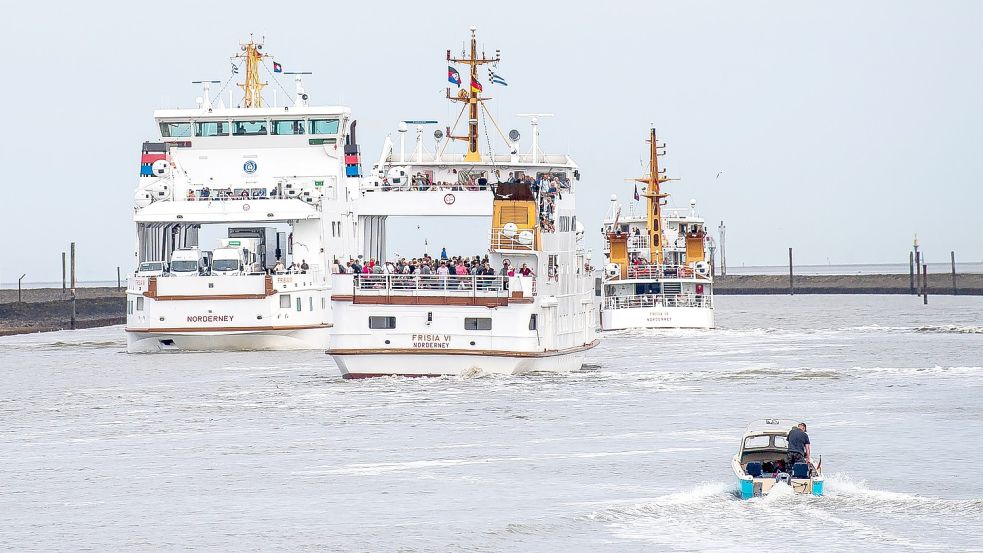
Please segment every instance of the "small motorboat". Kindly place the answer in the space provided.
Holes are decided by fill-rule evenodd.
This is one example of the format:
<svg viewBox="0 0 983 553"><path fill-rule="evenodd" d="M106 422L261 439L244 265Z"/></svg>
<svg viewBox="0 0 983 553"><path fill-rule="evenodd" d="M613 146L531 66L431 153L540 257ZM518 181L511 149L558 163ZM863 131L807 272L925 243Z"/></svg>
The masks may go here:
<svg viewBox="0 0 983 553"><path fill-rule="evenodd" d="M751 422L745 431L738 451L732 460L732 467L739 481L741 499L748 499L768 494L777 483L787 484L797 494L823 495L824 481L821 470L821 462L799 462L787 467L788 442L787 436L790 429L799 422L789 419L764 419Z"/></svg>

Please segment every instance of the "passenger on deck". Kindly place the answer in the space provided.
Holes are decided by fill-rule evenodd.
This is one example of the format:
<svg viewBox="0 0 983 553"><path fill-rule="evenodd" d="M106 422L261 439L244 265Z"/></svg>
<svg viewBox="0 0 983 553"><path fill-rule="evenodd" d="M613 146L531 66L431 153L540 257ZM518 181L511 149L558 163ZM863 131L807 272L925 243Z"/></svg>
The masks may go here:
<svg viewBox="0 0 983 553"><path fill-rule="evenodd" d="M285 270L284 264L283 264L282 260L278 258L273 268L273 272L277 274L283 273ZM334 262L337 263L337 260Z"/></svg>
<svg viewBox="0 0 983 553"><path fill-rule="evenodd" d="M447 260L448 258L447 251L446 253L446 248L442 248L441 250L440 259L443 260Z"/></svg>
<svg viewBox="0 0 983 553"><path fill-rule="evenodd" d="M534 273L531 268L528 267L526 263L523 263L519 271L521 275L522 276L527 277L531 276L535 276Z"/></svg>
<svg viewBox="0 0 983 553"><path fill-rule="evenodd" d="M189 201L195 201L196 199L195 193L194 189L190 189L188 190L187 199Z"/></svg>
<svg viewBox="0 0 983 553"><path fill-rule="evenodd" d="M332 262L331 269L332 274L338 274L343 272L340 264L338 259L334 258Z"/></svg>
<svg viewBox="0 0 983 553"><path fill-rule="evenodd" d="M787 461L786 466L790 468L796 463L801 462L809 462L811 455L811 443L808 435L806 432L806 423L800 423L790 430L787 437L788 445Z"/></svg>
<svg viewBox="0 0 983 553"><path fill-rule="evenodd" d="M301 273L302 273L306 274L307 272L310 268L306 262L307 261L302 259L302 262L300 266Z"/></svg>

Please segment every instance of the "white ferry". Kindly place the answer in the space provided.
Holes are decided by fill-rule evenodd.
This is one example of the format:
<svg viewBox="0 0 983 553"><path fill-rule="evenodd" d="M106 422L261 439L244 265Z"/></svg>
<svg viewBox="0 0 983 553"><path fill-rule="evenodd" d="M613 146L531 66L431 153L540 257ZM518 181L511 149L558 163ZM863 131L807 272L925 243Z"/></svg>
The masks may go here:
<svg viewBox="0 0 983 553"><path fill-rule="evenodd" d="M487 259L471 260L478 269L449 271L448 263L422 255L374 269L371 273L333 275L332 306L335 326L329 351L346 378L398 375L417 376L579 370L587 351L596 345L592 277L589 254L582 245L583 227L576 219L576 196L581 174L570 156L543 153L539 146L538 119L532 118L532 147L530 153L519 153L519 132L513 131L505 138L487 110L477 69L499 63L500 54L490 58L477 52L475 28L471 26L470 51L454 58L447 52L450 80L458 72L451 64L462 64L470 73L470 81L454 95L448 87L447 99L463 104L458 120L465 116L468 134L456 135L453 126L435 133L436 148L423 148L423 122L417 122L415 151L406 155L406 124L401 124L399 151L388 138L379 160L363 184L358 211L366 262L386 259L387 216L482 216L490 219L490 229L484 241ZM493 153L489 134L494 131L505 141L504 153ZM448 151L453 140L466 143L464 154ZM488 142L483 152L478 143Z"/></svg>
<svg viewBox="0 0 983 553"><path fill-rule="evenodd" d="M645 185L640 195L636 188L635 199L645 198L645 214L625 213L614 195L602 228L605 244L606 263L601 281L601 330L612 330L636 328L714 328L712 271L709 252L710 242L703 219L696 215L696 201L692 199L688 209L669 208L666 203L669 194L661 192L661 184L670 180L658 166L658 158L662 153L653 128L650 137L650 171L647 177L634 180Z"/></svg>
<svg viewBox="0 0 983 553"><path fill-rule="evenodd" d="M329 251L351 251L358 241L349 218L351 192L357 194L361 163L354 133L355 124L348 107L310 105L299 74L295 74L296 94L286 105L265 105L260 70L270 70L262 44L250 40L241 46L233 74L244 65L243 93L237 106L230 90L228 107L210 96L212 81L203 82L204 92L194 108L158 110L153 114L160 131L160 139L144 143L135 200L136 245L133 262L135 275L128 279L126 332L128 351L199 350L324 349L327 345L331 325ZM281 69L274 61L271 75Z"/></svg>

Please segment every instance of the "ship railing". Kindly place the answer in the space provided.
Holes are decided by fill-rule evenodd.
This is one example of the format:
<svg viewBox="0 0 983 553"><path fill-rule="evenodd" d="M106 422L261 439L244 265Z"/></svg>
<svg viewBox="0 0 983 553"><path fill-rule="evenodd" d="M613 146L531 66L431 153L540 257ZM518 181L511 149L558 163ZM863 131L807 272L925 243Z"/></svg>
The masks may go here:
<svg viewBox="0 0 983 553"><path fill-rule="evenodd" d="M523 229L497 227L490 230L490 245L493 250L512 250L531 251L535 250L535 230Z"/></svg>
<svg viewBox="0 0 983 553"><path fill-rule="evenodd" d="M660 307L680 307L713 308L712 296L706 295L680 294L642 294L644 295L612 296L604 298L603 309L649 308Z"/></svg>
<svg viewBox="0 0 983 553"><path fill-rule="evenodd" d="M346 275L334 275L338 290L342 290L346 287L338 281L340 277L352 277L352 293L357 296L400 296L471 297L530 298L535 295L535 277L520 277L472 275L369 274L362 274Z"/></svg>
<svg viewBox="0 0 983 553"><path fill-rule="evenodd" d="M640 265L630 265L627 272L629 279L681 278L686 279L693 278L710 281L709 275L703 275L695 271L690 267L683 265L653 264L644 264Z"/></svg>
<svg viewBox="0 0 983 553"><path fill-rule="evenodd" d="M412 178L401 184L392 184L388 182L381 182L363 181L359 189L364 192L376 191L383 192L452 192L475 191L493 191L493 183L434 181L427 179Z"/></svg>

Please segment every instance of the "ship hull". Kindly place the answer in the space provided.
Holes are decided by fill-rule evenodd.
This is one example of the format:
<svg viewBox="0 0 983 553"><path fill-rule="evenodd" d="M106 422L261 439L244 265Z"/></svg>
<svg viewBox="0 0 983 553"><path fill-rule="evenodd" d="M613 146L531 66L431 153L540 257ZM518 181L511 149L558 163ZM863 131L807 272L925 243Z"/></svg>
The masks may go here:
<svg viewBox="0 0 983 553"><path fill-rule="evenodd" d="M187 332L173 331L163 332L127 331L127 353L153 353L165 351L196 351L200 352L221 351L272 351L295 350L324 350L329 344L330 328L325 326L314 328L288 329L272 329L237 331L205 332Z"/></svg>
<svg viewBox="0 0 983 553"><path fill-rule="evenodd" d="M647 307L608 309L601 311L601 330L620 330L638 328L681 328L704 329L714 328L714 313L712 308L704 307Z"/></svg>
<svg viewBox="0 0 983 553"><path fill-rule="evenodd" d="M588 350L595 346L595 342L581 347L557 352L538 352L452 351L436 354L410 350L402 351L396 350L390 351L372 350L356 351L332 350L328 352L336 362L344 378L351 379L390 376L424 377L429 376L476 376L488 374L514 375L551 372L556 373L572 372L581 369Z"/></svg>

